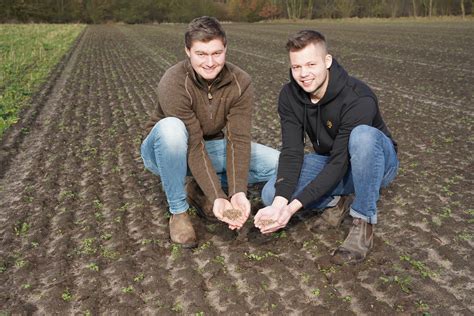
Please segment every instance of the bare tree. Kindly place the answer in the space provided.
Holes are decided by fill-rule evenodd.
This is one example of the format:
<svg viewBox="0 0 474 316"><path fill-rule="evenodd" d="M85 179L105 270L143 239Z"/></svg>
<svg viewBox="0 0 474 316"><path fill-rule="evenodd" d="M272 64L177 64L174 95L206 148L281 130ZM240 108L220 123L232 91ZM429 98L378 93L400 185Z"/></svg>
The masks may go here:
<svg viewBox="0 0 474 316"><path fill-rule="evenodd" d="M286 0L286 4L288 17L290 19L297 19L301 18L302 14L303 4L304 0Z"/></svg>

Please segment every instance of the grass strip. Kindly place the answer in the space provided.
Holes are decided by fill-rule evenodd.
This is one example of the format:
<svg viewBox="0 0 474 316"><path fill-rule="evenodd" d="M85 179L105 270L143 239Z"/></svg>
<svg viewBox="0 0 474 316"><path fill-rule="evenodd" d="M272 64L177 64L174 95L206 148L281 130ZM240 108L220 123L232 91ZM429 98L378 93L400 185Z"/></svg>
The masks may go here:
<svg viewBox="0 0 474 316"><path fill-rule="evenodd" d="M51 70L68 50L85 26L78 24L2 24L0 28L0 138L7 128L18 121L20 111L29 104L30 98L46 79Z"/></svg>

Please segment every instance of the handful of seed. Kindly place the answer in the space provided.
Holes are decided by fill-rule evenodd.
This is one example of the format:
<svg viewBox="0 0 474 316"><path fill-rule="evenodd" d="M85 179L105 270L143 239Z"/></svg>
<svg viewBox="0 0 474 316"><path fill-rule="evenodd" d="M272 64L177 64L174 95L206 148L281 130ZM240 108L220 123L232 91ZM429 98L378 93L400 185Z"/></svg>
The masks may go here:
<svg viewBox="0 0 474 316"><path fill-rule="evenodd" d="M275 221L271 219L267 219L265 220L261 220L259 221L262 226L267 226L274 223Z"/></svg>
<svg viewBox="0 0 474 316"><path fill-rule="evenodd" d="M242 213L240 209L226 209L223 214L223 216L231 220L235 220L241 217L242 215Z"/></svg>

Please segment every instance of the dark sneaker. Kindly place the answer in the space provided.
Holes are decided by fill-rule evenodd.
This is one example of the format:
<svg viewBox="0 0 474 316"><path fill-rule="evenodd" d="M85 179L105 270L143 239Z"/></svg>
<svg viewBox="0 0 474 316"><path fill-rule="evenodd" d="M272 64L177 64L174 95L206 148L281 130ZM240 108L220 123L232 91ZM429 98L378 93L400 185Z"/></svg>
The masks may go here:
<svg viewBox="0 0 474 316"><path fill-rule="evenodd" d="M339 265L351 263L358 263L363 261L373 246L373 238L374 234L373 229L373 225L369 224L363 220L358 218L355 218L348 235L342 245L337 248L332 255L331 262Z"/></svg>
<svg viewBox="0 0 474 316"><path fill-rule="evenodd" d="M334 228L338 228L341 224L345 217L349 214L350 206L353 200L353 196L341 196L340 200L334 207L326 208L322 214L320 218L326 222L330 227Z"/></svg>
<svg viewBox="0 0 474 316"><path fill-rule="evenodd" d="M207 198L195 180L192 179L187 182L186 186L187 198L188 203L195 208L199 216L211 221L218 221L214 214L212 210L213 208L213 203L209 200Z"/></svg>
<svg viewBox="0 0 474 316"><path fill-rule="evenodd" d="M180 244L185 248L193 248L197 246L197 238L190 219L190 216L186 212L176 215L172 215L169 222L170 232L170 237L172 242Z"/></svg>

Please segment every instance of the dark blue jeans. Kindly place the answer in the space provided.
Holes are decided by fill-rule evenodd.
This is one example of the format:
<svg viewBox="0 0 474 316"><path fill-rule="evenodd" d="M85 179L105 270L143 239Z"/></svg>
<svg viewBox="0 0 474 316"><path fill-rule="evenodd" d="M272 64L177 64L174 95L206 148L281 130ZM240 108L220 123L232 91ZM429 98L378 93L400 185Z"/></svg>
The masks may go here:
<svg viewBox="0 0 474 316"><path fill-rule="evenodd" d="M388 186L394 179L398 171L399 163L392 141L380 130L366 125L359 125L351 131L349 142L350 166L344 177L333 190L311 204L308 208L325 208L334 196L345 195L355 193L355 198L351 206L350 214L354 217L361 218L369 223L377 224L377 204L380 188ZM314 180L328 162L330 157L313 153L305 155L298 183L293 198L297 196L310 182ZM273 176L266 184L262 192L262 200L265 205L270 205L275 195L275 186L276 176Z"/></svg>

